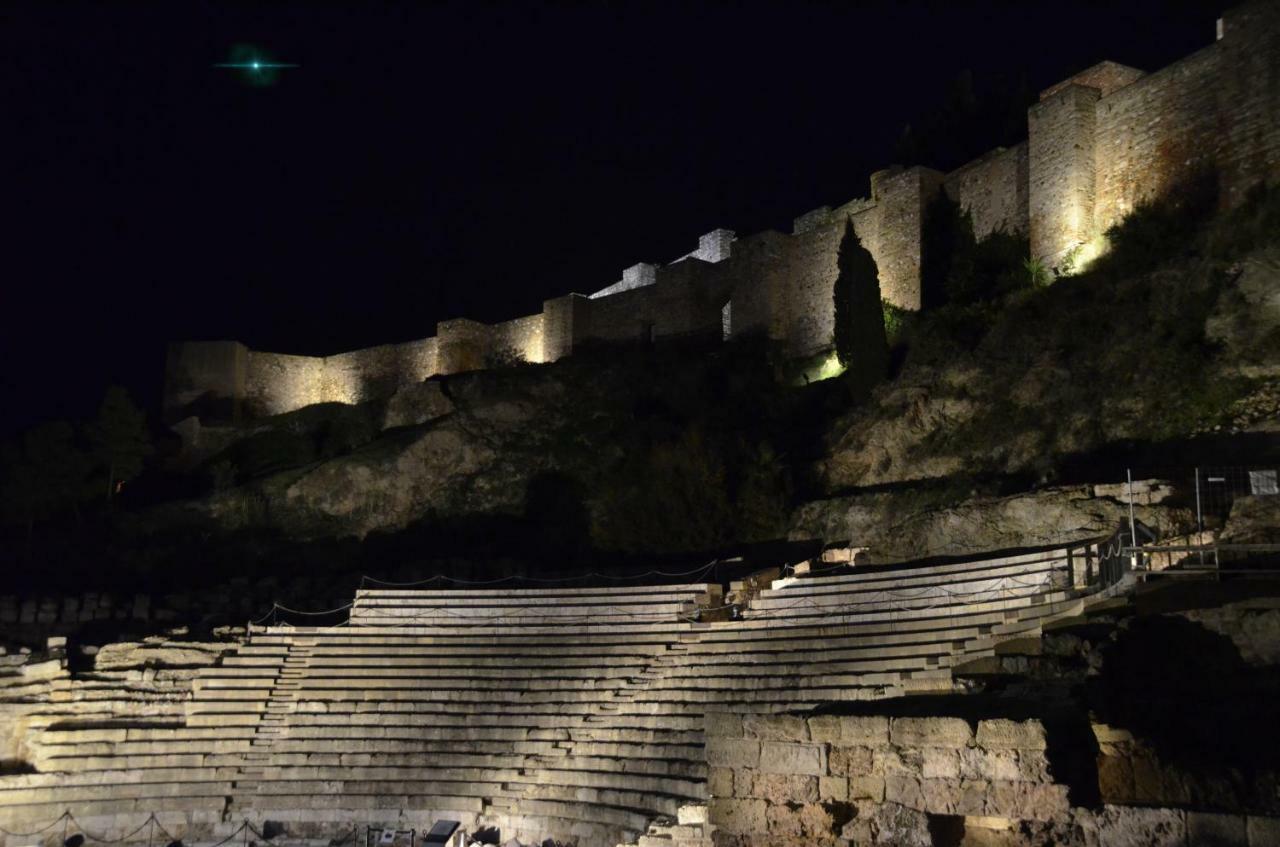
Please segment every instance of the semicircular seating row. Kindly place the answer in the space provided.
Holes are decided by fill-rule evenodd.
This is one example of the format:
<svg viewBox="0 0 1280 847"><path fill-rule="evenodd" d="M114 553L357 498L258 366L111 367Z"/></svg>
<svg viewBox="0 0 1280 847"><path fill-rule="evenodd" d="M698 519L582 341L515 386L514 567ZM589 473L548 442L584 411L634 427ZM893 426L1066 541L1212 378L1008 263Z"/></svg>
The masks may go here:
<svg viewBox="0 0 1280 847"><path fill-rule="evenodd" d="M346 625L329 627L274 626L261 629L218 666L200 670L178 726L140 726L98 718L83 723L51 703L33 752L38 773L0 777L0 817L17 822L50 821L65 809L117 832L154 810L168 827L226 827L243 819L283 821L296 832L330 833L356 825L453 818L469 827L498 826L504 839L578 838L583 847L635 839L654 817L706 798L701 719L708 708L766 712L799 709L826 702L949 689L952 657L1024 630L1080 601L1066 585L1066 553L1057 551L914 568L865 568L841 575L781 580L755 598L738 620L699 623L694 610L720 601L710 585L508 590L361 590Z"/></svg>

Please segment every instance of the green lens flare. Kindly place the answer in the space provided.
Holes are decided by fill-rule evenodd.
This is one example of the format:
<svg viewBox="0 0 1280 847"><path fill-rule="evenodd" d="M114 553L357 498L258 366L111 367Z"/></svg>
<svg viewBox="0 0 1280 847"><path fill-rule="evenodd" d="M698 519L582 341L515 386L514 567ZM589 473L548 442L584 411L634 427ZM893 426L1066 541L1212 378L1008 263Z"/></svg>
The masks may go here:
<svg viewBox="0 0 1280 847"><path fill-rule="evenodd" d="M273 85L279 80L280 70L300 67L296 64L276 61L261 48L247 44L236 44L230 50L228 60L214 65L215 68L235 70L243 83L256 87Z"/></svg>

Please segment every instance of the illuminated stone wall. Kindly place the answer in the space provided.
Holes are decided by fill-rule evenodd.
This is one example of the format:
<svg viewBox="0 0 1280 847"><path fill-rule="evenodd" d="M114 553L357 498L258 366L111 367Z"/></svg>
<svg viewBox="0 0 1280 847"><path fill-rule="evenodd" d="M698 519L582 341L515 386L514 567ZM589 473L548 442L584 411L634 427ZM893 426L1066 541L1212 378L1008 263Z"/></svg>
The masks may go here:
<svg viewBox="0 0 1280 847"><path fill-rule="evenodd" d="M1254 2L1225 13L1222 23L1219 41L1150 75L1106 61L1046 90L1029 112L1030 223L1033 256L1055 267L1085 248L1139 204L1166 190L1199 164L1211 164L1221 173L1224 203L1234 206L1255 183L1280 181L1280 7L1276 3Z"/></svg>
<svg viewBox="0 0 1280 847"><path fill-rule="evenodd" d="M497 324L491 327L490 349L504 359L509 356L524 362L539 363L546 361L544 351L544 331L545 317L540 313Z"/></svg>
<svg viewBox="0 0 1280 847"><path fill-rule="evenodd" d="M323 358L250 351L245 388L245 406L251 418L279 414L309 405L326 401L323 376L324 362Z"/></svg>
<svg viewBox="0 0 1280 847"><path fill-rule="evenodd" d="M776 255L770 262L742 273L746 287L759 286L771 291L763 321L754 308L748 314L768 328L770 337L785 343L792 355L805 356L831 347L834 313L832 294L837 270L837 260L846 220L852 221L855 233L877 262L882 297L898 307L920 309L921 226L925 207L942 183L942 174L920 166L906 170L892 169L878 172L871 177L871 197L856 199L836 208L823 207L800 216L793 222L793 234L777 243ZM742 285L734 293L736 314Z"/></svg>
<svg viewBox="0 0 1280 847"><path fill-rule="evenodd" d="M1052 268L1079 267L1100 245L1099 235L1142 201L1162 191L1202 160L1212 160L1222 172L1226 203L1237 203L1251 184L1280 177L1280 3L1254 1L1225 14L1219 41L1151 75L1114 62L1102 62L1045 90L1028 112L1028 141L1010 148L994 150L946 175L926 168L888 168L871 175L870 196L797 216L790 235L769 231L743 237L723 228L701 235L696 249L668 264L636 263L621 272L621 279L587 297L573 294L543 302L543 312L492 325L459 318L438 324L437 337L316 358L255 352L234 341L173 345L166 368L165 415L171 423L191 415L227 420L288 411L313 402L361 402L387 396L398 387L439 374L452 374L516 361L553 362L592 342L635 342L722 333L722 311L731 303L730 336L762 333L798 357L830 349L833 324L832 289L840 240L847 219L878 264L882 297L901 308L920 308L921 227L928 202L941 187L971 213L978 238L1000 229L1028 233L1033 256Z"/></svg>
<svg viewBox="0 0 1280 847"><path fill-rule="evenodd" d="M1025 142L1010 148L998 148L946 175L944 183L947 194L971 214L976 237L981 238L995 231L1028 233L1029 229L1028 186L1028 171L1029 165L1028 146Z"/></svg>

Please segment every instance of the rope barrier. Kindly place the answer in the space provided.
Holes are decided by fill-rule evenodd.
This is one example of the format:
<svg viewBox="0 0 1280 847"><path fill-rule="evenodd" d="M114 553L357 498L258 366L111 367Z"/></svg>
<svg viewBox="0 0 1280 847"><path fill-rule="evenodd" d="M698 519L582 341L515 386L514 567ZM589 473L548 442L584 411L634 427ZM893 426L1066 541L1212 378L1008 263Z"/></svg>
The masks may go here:
<svg viewBox="0 0 1280 847"><path fill-rule="evenodd" d="M43 828L30 832L18 832L9 830L0 825L0 833L8 836L24 838L40 835L52 829L71 815L69 811L64 811L61 815Z"/></svg>
<svg viewBox="0 0 1280 847"><path fill-rule="evenodd" d="M149 815L147 819L135 829L122 837L116 839L112 839L99 835L94 835L87 831L81 823L76 819L69 809L65 814L68 821L74 823L80 834L88 840L105 844L119 844L124 843L148 826L154 818L154 812Z"/></svg>

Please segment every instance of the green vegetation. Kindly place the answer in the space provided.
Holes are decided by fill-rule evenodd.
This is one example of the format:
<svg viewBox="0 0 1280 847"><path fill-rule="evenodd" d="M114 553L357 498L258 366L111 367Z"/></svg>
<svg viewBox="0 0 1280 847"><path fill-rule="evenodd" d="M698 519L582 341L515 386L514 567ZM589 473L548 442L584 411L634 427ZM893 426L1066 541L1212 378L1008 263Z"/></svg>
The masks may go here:
<svg viewBox="0 0 1280 847"><path fill-rule="evenodd" d="M109 503L124 483L138 478L152 449L145 418L123 389L114 386L108 389L95 419L78 427L67 421L53 421L33 427L0 449L0 516L5 524L23 528L29 553L37 525L72 517L78 525L87 506L96 499Z"/></svg>
<svg viewBox="0 0 1280 847"><path fill-rule="evenodd" d="M887 342L890 347L896 346L902 338L907 329L913 313L908 310L899 307L882 298L881 304L882 310L882 318Z"/></svg>
<svg viewBox="0 0 1280 847"><path fill-rule="evenodd" d="M105 478L105 498L110 501L121 485L136 478L143 470L145 459L152 451L144 414L132 401L122 387L114 386L107 390L95 420L85 428L93 455Z"/></svg>
<svg viewBox="0 0 1280 847"><path fill-rule="evenodd" d="M1049 276L1043 266L1031 260L1029 241L1025 235L998 230L976 240L971 216L943 191L939 190L926 208L922 232L922 258L921 263L922 303L925 310L936 309L948 304L967 305L1001 299L1017 291L1046 284Z"/></svg>
<svg viewBox="0 0 1280 847"><path fill-rule="evenodd" d="M1001 386L999 391L957 389L959 398L976 400L979 412L962 425L934 434L927 447L933 452L969 454L975 470L1000 466L1007 445L1024 438L1023 454L1036 456L1032 470L1049 474L1062 450L1087 450L1115 440L1158 442L1187 436L1227 423L1231 405L1254 387L1250 381L1213 367L1218 351L1205 335L1206 322L1230 284L1229 261L1258 248L1280 242L1280 189L1256 190L1240 208L1217 213L1216 184L1211 173L1201 172L1145 205L1107 232L1108 249L1083 272L1030 288L1001 284L1000 261L977 267L976 289L993 292L993 297L952 303L921 316L909 333L907 363L910 368L937 370L960 362L982 374L981 386ZM991 255L1015 256L1002 248Z"/></svg>
<svg viewBox="0 0 1280 847"><path fill-rule="evenodd" d="M858 238L851 220L847 219L837 261L838 272L833 291L834 309L834 343L839 362L847 368L845 378L855 395L867 393L888 376L889 354L877 267L874 259Z"/></svg>

